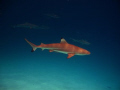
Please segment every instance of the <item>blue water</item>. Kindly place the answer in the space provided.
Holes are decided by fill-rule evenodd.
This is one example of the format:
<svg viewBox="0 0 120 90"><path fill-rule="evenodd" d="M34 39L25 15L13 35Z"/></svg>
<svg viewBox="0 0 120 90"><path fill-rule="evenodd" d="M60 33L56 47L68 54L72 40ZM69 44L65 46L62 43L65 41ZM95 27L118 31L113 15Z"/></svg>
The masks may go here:
<svg viewBox="0 0 120 90"><path fill-rule="evenodd" d="M119 24L120 22L120 5L119 7L120 2L116 0L84 0L16 0L5 0L0 2L0 90L120 90L120 61L119 57L120 53L120 30ZM48 44L51 43L59 43L61 38L62 36L68 43L73 44L82 48L86 49L92 53L90 55L80 56L74 56L67 60L67 55L61 53L51 52L51 53L47 50L42 51L41 49L37 49L35 52L31 53L31 46L23 39L26 38L34 44L39 45L42 43ZM39 26L44 26L49 28L40 29L21 27L13 27L17 25L26 23L27 22ZM73 41L72 39L78 40L85 40L90 43L90 45L82 44L83 43Z"/></svg>

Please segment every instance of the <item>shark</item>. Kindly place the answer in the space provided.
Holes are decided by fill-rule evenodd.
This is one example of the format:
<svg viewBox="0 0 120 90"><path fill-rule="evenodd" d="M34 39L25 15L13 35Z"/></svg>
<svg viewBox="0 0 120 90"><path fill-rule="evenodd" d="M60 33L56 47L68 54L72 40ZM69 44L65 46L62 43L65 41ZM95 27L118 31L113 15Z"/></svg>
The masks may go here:
<svg viewBox="0 0 120 90"><path fill-rule="evenodd" d="M68 59L74 56L75 55L90 55L90 52L87 50L77 46L70 44L63 38L62 37L60 43L55 43L47 44L41 43L40 45L36 45L32 43L25 38L25 40L32 48L31 52L34 52L36 49L41 48L42 50L47 49L50 51L48 52L57 52L65 54L68 54L67 59Z"/></svg>
<svg viewBox="0 0 120 90"><path fill-rule="evenodd" d="M92 44L87 41L82 39L80 40L75 39L71 38L72 40L72 41L80 43L83 45L89 45Z"/></svg>
<svg viewBox="0 0 120 90"><path fill-rule="evenodd" d="M56 19L60 18L58 15L54 14L44 14L44 15L52 18L56 18Z"/></svg>
<svg viewBox="0 0 120 90"><path fill-rule="evenodd" d="M19 27L28 28L33 29L31 28L36 29L40 29L40 27L34 24L28 23L27 22L23 24L19 24L15 26L13 26L14 28Z"/></svg>

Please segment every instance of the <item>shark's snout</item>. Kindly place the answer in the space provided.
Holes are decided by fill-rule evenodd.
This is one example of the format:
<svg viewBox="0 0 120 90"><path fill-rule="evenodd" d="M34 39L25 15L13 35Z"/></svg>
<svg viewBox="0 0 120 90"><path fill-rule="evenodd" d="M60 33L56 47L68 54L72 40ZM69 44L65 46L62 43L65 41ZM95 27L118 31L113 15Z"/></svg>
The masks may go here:
<svg viewBox="0 0 120 90"><path fill-rule="evenodd" d="M88 50L87 53L88 55L91 54Z"/></svg>

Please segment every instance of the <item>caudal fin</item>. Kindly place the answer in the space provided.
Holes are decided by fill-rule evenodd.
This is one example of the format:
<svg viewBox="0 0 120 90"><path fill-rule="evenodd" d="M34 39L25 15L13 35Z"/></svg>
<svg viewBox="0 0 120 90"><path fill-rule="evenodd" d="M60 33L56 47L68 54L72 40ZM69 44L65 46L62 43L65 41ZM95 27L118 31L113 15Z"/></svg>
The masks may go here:
<svg viewBox="0 0 120 90"><path fill-rule="evenodd" d="M31 52L33 52L37 49L37 45L34 44L30 42L25 38L25 40L29 45L30 43L30 45L32 48Z"/></svg>

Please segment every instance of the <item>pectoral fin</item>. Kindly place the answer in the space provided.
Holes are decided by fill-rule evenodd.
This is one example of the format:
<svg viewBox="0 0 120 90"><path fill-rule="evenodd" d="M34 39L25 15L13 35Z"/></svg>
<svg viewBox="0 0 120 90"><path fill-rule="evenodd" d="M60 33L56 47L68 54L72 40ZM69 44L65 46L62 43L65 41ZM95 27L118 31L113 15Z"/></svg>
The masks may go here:
<svg viewBox="0 0 120 90"><path fill-rule="evenodd" d="M73 53L72 53L68 54L67 60L68 59L74 56L76 54Z"/></svg>

